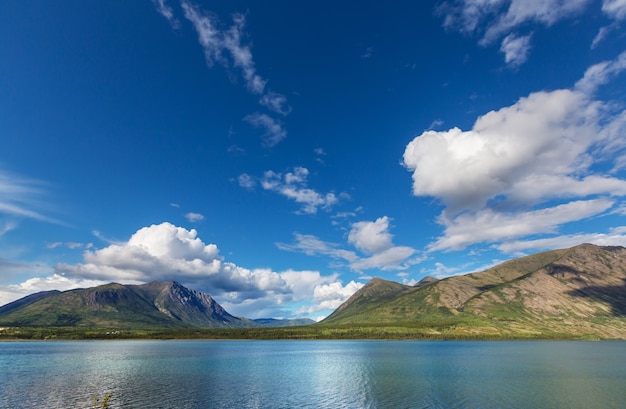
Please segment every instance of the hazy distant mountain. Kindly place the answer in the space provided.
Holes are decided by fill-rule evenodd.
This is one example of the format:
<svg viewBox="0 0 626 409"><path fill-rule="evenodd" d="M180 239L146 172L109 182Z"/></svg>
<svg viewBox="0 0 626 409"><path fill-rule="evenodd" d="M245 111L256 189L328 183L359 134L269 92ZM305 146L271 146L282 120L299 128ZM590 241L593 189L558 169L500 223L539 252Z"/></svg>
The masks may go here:
<svg viewBox="0 0 626 409"><path fill-rule="evenodd" d="M593 335L611 338L626 338L626 247L598 247L587 243L573 248L546 252L509 261L483 272L451 277L439 280L429 279L412 287L379 279L373 279L324 320L321 324L353 325L390 324L433 325L435 334L438 323L455 326L455 333L515 335L567 334L572 335Z"/></svg>
<svg viewBox="0 0 626 409"><path fill-rule="evenodd" d="M299 326L310 325L315 323L316 321L307 318L293 319L283 319L265 318L260 319L254 319L253 321L261 326L266 327L276 327Z"/></svg>

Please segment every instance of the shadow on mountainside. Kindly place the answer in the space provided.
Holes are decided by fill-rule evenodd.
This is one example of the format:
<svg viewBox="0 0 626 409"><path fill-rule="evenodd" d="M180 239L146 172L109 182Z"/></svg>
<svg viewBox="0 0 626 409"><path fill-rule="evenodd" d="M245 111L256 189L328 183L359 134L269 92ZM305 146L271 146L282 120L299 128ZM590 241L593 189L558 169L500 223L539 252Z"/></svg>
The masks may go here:
<svg viewBox="0 0 626 409"><path fill-rule="evenodd" d="M620 286L591 286L576 290L571 291L567 294L574 296L588 298L605 303L610 305L612 310L612 315L618 317L626 316L626 279L623 279L624 284Z"/></svg>

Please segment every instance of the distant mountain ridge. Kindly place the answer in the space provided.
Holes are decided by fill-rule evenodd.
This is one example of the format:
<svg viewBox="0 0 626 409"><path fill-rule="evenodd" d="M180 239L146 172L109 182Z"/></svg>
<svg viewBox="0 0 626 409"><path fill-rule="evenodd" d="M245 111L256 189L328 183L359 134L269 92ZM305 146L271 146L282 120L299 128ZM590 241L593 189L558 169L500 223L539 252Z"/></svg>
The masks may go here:
<svg viewBox="0 0 626 409"><path fill-rule="evenodd" d="M601 247L589 244L583 244L572 248L545 252L512 260L482 272L450 277L439 280L429 278L413 287L379 279L373 279L363 287L323 321L324 325L421 324L454 323L457 332L510 335L564 334L626 339L626 247Z"/></svg>
<svg viewBox="0 0 626 409"><path fill-rule="evenodd" d="M265 323L231 315L208 294L187 288L174 281L166 282L156 281L141 285L125 285L113 283L92 288L71 290L63 292L53 291L37 293L0 307L0 324L10 326L66 326L144 328L226 328L293 325L301 325L301 321L277 320Z"/></svg>

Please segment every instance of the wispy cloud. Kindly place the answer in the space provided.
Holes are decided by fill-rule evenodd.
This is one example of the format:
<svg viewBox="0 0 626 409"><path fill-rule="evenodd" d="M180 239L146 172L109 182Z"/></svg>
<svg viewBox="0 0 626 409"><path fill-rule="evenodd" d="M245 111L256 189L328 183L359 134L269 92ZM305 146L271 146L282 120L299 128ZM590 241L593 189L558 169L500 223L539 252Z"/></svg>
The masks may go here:
<svg viewBox="0 0 626 409"><path fill-rule="evenodd" d="M199 213L189 212L185 214L185 217L189 222L194 223L199 222L205 219L205 216Z"/></svg>
<svg viewBox="0 0 626 409"><path fill-rule="evenodd" d="M173 9L167 4L166 0L152 0L155 7L160 14L167 19L171 26L175 29L180 29L180 23L174 15Z"/></svg>
<svg viewBox="0 0 626 409"><path fill-rule="evenodd" d="M530 46L530 35L520 35L519 31L532 24L536 24L548 27L559 21L576 16L583 12L593 0L548 0L538 1L516 0L454 0L443 2L437 9L438 13L444 17L444 27L451 30L456 30L468 35L480 35L479 45L488 46L502 39L501 50L505 55L505 62L518 67L527 59Z"/></svg>
<svg viewBox="0 0 626 409"><path fill-rule="evenodd" d="M59 248L60 247L64 247L70 249L89 249L93 247L93 243L89 243L69 242L55 242L51 243L47 243L46 248L51 249Z"/></svg>
<svg viewBox="0 0 626 409"><path fill-rule="evenodd" d="M66 225L62 221L49 216L44 213L46 206L43 201L43 197L47 194L46 185L42 182L37 180L31 179L12 173L6 171L0 170L0 214L8 217L32 219L55 224ZM10 225L12 230L15 226L14 222L5 222L5 227Z"/></svg>
<svg viewBox="0 0 626 409"><path fill-rule="evenodd" d="M411 247L394 245L392 241L393 237L390 232L390 219L385 216L373 221L361 221L352 224L348 237L348 244L352 245L358 251L346 250L341 244L326 242L313 235L294 234L295 242L290 244L284 243L276 243L277 247L282 250L299 252L312 256L326 256L346 262L348 267L355 271L361 271L373 269L390 270L402 270L422 261L422 257L414 257L417 252Z"/></svg>
<svg viewBox="0 0 626 409"><path fill-rule="evenodd" d="M246 83L248 90L254 94L262 95L267 81L257 73L250 46L243 44L242 39L244 37L245 15L237 13L233 15L233 24L230 28L222 30L219 26L219 21L216 16L203 11L197 6L184 0L181 4L186 18L192 23L198 34L198 40L203 48L207 64L211 67L216 61L227 68L234 67L239 69Z"/></svg>
<svg viewBox="0 0 626 409"><path fill-rule="evenodd" d="M263 176L258 180L263 189L277 193L302 205L300 212L307 214L313 214L317 213L318 209L330 210L333 206L339 202L339 198L334 192L322 193L308 187L308 179L309 173L308 169L301 167L295 167L292 172L283 173L279 173L272 171L266 171ZM242 187L251 187L251 180L248 175L242 175L239 180ZM243 181L246 186L242 186Z"/></svg>
<svg viewBox="0 0 626 409"><path fill-rule="evenodd" d="M575 85L575 88L589 95L594 94L597 88L609 82L617 75L626 70L626 51L620 54L616 59L602 62L589 67L585 72L583 78L578 81Z"/></svg>
<svg viewBox="0 0 626 409"><path fill-rule="evenodd" d="M526 62L530 48L530 42L531 36L518 36L514 34L511 34L503 39L501 46L500 51L505 54L505 63L514 68L519 66Z"/></svg>
<svg viewBox="0 0 626 409"><path fill-rule="evenodd" d="M181 0L181 7L185 18L192 24L198 35L198 40L204 52L207 65L212 68L216 63L227 69L232 78L239 77L230 71L238 71L250 93L259 97L259 104L276 114L286 116L293 110L284 95L267 88L268 80L257 73L257 69L250 44L246 41L246 15L239 13L232 14L232 26L224 27L216 15L187 0ZM266 114L255 113L245 117L247 122L254 126L266 129L264 143L266 147L272 147L286 137L287 133L280 122ZM167 19L174 28L179 28L179 22L175 16L174 11L164 0L153 0L156 10Z"/></svg>
<svg viewBox="0 0 626 409"><path fill-rule="evenodd" d="M270 148L276 145L285 138L287 137L287 133L280 122L266 114L260 113L259 112L245 116L244 120L256 128L261 128L265 130L265 133L263 139L263 145Z"/></svg>
<svg viewBox="0 0 626 409"><path fill-rule="evenodd" d="M370 59L372 56L374 52L374 48L371 46L370 46L365 49L365 51L361 54L361 58L364 59Z"/></svg>
<svg viewBox="0 0 626 409"><path fill-rule="evenodd" d="M610 17L616 20L622 20L626 19L626 1L622 0L603 0L602 11Z"/></svg>
<svg viewBox="0 0 626 409"><path fill-rule="evenodd" d="M284 95L271 91L262 96L259 101L261 105L262 105L274 112L280 114L284 116L289 114L292 109L287 103L287 99Z"/></svg>

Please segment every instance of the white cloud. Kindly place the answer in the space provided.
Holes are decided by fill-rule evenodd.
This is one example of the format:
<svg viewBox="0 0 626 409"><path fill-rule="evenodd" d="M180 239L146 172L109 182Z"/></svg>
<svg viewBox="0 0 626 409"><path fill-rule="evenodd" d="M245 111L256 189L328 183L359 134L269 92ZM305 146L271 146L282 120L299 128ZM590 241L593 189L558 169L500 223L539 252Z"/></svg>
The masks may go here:
<svg viewBox="0 0 626 409"><path fill-rule="evenodd" d="M16 222L11 220L12 221L8 221L4 222L2 226L0 226L0 237L2 237L2 236L10 231L14 230L17 226L17 224Z"/></svg>
<svg viewBox="0 0 626 409"><path fill-rule="evenodd" d="M435 269L425 272L429 276L434 277L439 279L451 276L456 275L460 273L460 269L457 267L449 267L440 262L435 262Z"/></svg>
<svg viewBox="0 0 626 409"><path fill-rule="evenodd" d="M521 37L514 34L511 34L503 39L501 46L500 51L505 54L505 62L512 67L517 67L526 62L530 48L530 35Z"/></svg>
<svg viewBox="0 0 626 409"><path fill-rule="evenodd" d="M351 270L360 271L371 269L394 270L406 269L410 265L418 263L423 260L417 258L409 259L416 253L415 249L405 246L395 246L392 241L392 236L389 231L389 218L385 216L373 222L365 221L354 223L348 236L348 242L362 252L364 256L359 256L356 252L344 249L338 244L323 241L313 235L294 234L296 240L294 244L277 243L278 248L283 250L300 252L312 256L322 255L347 262Z"/></svg>
<svg viewBox="0 0 626 409"><path fill-rule="evenodd" d="M282 115L287 115L292 111L291 107L287 103L287 99L284 95L270 91L263 95L260 99L260 104L266 107L274 112L278 113Z"/></svg>
<svg viewBox="0 0 626 409"><path fill-rule="evenodd" d="M603 0L602 11L612 18L616 20L624 20L626 17L626 0Z"/></svg>
<svg viewBox="0 0 626 409"><path fill-rule="evenodd" d="M583 12L591 0L458 0L444 2L437 10L444 18L444 28L456 30L466 34L478 34L482 36L478 44L487 46L508 35L514 35L513 39L518 39L518 43L511 43L511 40L503 42L501 50L505 53L505 58L510 59L507 63L512 62L522 64L526 59L529 48L529 36L518 36L515 30L530 24L538 24L548 27L561 20L573 17Z"/></svg>
<svg viewBox="0 0 626 409"><path fill-rule="evenodd" d="M334 310L337 308L356 292L363 287L364 283L358 283L354 281L351 281L343 287L342 282L335 282L328 284L324 284L315 286L313 296L313 300L320 303L313 308L307 308L307 313L317 312L323 310Z"/></svg>
<svg viewBox="0 0 626 409"><path fill-rule="evenodd" d="M256 182L254 178L249 175L245 173L239 176L237 180L238 180L238 182L239 186L247 189L251 189L255 187L256 186Z"/></svg>
<svg viewBox="0 0 626 409"><path fill-rule="evenodd" d="M54 249L60 247L65 247L69 249L79 249L83 248L88 249L92 247L93 247L93 243L88 243L68 242L55 242L51 243L47 243L46 248L50 249Z"/></svg>
<svg viewBox="0 0 626 409"><path fill-rule="evenodd" d="M379 253L392 247L392 237L393 237L389 231L389 218L385 216L373 222L365 221L354 223L348 237L348 242L352 244L361 251L367 254L372 254Z"/></svg>
<svg viewBox="0 0 626 409"><path fill-rule="evenodd" d="M261 186L266 190L272 191L284 196L302 205L301 212L308 214L313 214L317 213L318 209L330 210L332 206L338 203L339 199L336 194L331 192L324 194L308 187L307 186L309 172L307 168L297 167L291 172L284 174L271 171L266 171L260 181Z"/></svg>
<svg viewBox="0 0 626 409"><path fill-rule="evenodd" d="M591 48L591 49L595 49L601 41L605 39L608 35L612 28L611 26L606 26L600 28L597 34L592 41Z"/></svg>
<svg viewBox="0 0 626 409"><path fill-rule="evenodd" d="M34 291L95 286L113 281L126 284L136 284L157 280L176 280L190 287L209 293L232 314L255 318L265 316L278 316L290 313L291 309L284 307L291 303L306 304L311 311L320 311L326 308L314 296L315 287L322 285L331 285L337 281L336 275L322 276L318 271L290 271L276 272L268 268L248 269L224 260L215 244L206 244L198 236L195 229L188 230L166 222L138 229L127 241L111 244L101 249L84 251L84 262L76 264L57 264L54 274L45 278L32 278L18 285L5 287L0 297L11 301Z"/></svg>
<svg viewBox="0 0 626 409"><path fill-rule="evenodd" d="M87 288L107 283L105 281L95 280L85 280L66 277L58 274L53 274L45 277L36 277L28 279L19 284L0 287L0 306L17 300L28 295L42 291L57 290L64 291L79 288Z"/></svg>
<svg viewBox="0 0 626 409"><path fill-rule="evenodd" d="M259 112L245 116L244 120L256 128L264 128L265 132L263 140L263 144L267 147L272 147L276 145L281 141L287 137L287 133L283 128L282 124L278 121L266 114L260 113Z"/></svg>
<svg viewBox="0 0 626 409"><path fill-rule="evenodd" d="M506 253L516 253L530 251L569 248L584 243L589 243L601 246L626 246L626 227L619 227L611 229L610 233L594 233L565 235L533 240L525 240L507 241L497 246L497 249Z"/></svg>
<svg viewBox="0 0 626 409"><path fill-rule="evenodd" d="M413 193L417 196L431 196L439 199L445 207L438 220L445 230L444 235L430 245L431 250L461 249L473 243L501 241L538 233L555 233L559 225L593 216L610 209L615 201L607 198L626 196L626 181L599 171L612 163L614 171L626 165L625 145L622 134L626 128L626 113L618 105L595 100L590 95L599 84L604 84L626 67L626 58L623 53L617 59L591 67L573 90L566 89L533 93L512 105L479 117L471 130L426 131L409 143L404 154L404 164L413 174Z"/></svg>
<svg viewBox="0 0 626 409"><path fill-rule="evenodd" d="M502 35L526 23L530 22L539 23L549 27L558 21L580 14L592 0L538 0L534 1L522 0L511 0L508 8L505 13L498 13L494 22L488 24L488 27L481 41L486 44L494 41Z"/></svg>
<svg viewBox="0 0 626 409"><path fill-rule="evenodd" d="M566 181L586 182L578 176L588 170L590 164L589 150L600 137L601 103L589 100L583 93L567 90L559 90L551 92L538 92L520 100L512 106L493 111L479 118L471 131L464 132L457 128L441 132L427 131L409 143L404 154L404 163L413 173L413 190L415 195L439 197L453 213L471 208L481 208L489 201L503 195L507 196L516 191L519 184L531 179L537 183L556 176ZM570 183L563 186L562 191L550 191L537 184L540 197L559 196L567 193ZM588 186L589 192L607 193L604 188Z"/></svg>
<svg viewBox="0 0 626 409"><path fill-rule="evenodd" d="M181 5L185 18L192 24L198 35L198 40L204 52L207 65L212 68L216 62L228 70L232 78L237 77L230 72L232 68L240 73L249 92L260 97L259 103L270 110L281 115L287 115L292 111L285 96L279 93L266 89L267 80L258 74L250 45L245 43L246 33L246 16L240 13L234 13L232 17L233 23L229 28L223 28L217 16L210 12L205 11L190 1L182 0ZM266 146L271 147L275 145L285 138L287 134L281 123L266 114L255 113L245 117L246 121L256 127L261 127L267 129L264 141ZM178 22L171 7L166 4L166 0L153 0L156 9L161 14L171 23L174 28L178 28ZM240 152L239 148L232 151L230 147L228 152Z"/></svg>
<svg viewBox="0 0 626 409"><path fill-rule="evenodd" d="M411 265L419 262L422 260L406 260L415 253L415 249L405 246L394 246L374 254L368 257L362 258L350 264L351 268L358 271L373 269L391 270L406 269Z"/></svg>
<svg viewBox="0 0 626 409"><path fill-rule="evenodd" d="M189 213L185 214L185 217L188 221L193 223L201 221L205 219L204 215L197 213L191 212L187 212Z"/></svg>
<svg viewBox="0 0 626 409"><path fill-rule="evenodd" d="M276 243L277 247L282 250L300 252L310 256L322 255L329 256L336 259L342 259L351 262L355 262L359 260L359 257L352 251L341 249L339 244L327 242L321 240L315 236L296 233L294 235L296 241L294 244Z"/></svg>
<svg viewBox="0 0 626 409"><path fill-rule="evenodd" d="M180 22L175 18L173 10L166 2L166 0L153 0L153 3L157 10L162 16L166 18L172 27L172 28L176 29L180 28Z"/></svg>
<svg viewBox="0 0 626 409"><path fill-rule="evenodd" d="M198 34L198 38L203 49L208 66L212 67L216 61L228 69L232 67L239 69L248 89L252 94L260 96L259 103L272 111L281 115L287 115L292 111L285 96L279 93L266 89L267 80L258 74L250 46L244 43L246 19L243 14L237 13L233 15L233 24L227 29L221 29L219 19L211 13L204 12L197 6L187 1L183 0L181 4L186 18L192 23ZM266 145L272 147L286 137L286 133L280 123L265 114L256 113L246 117L246 120L256 127L264 127L267 131Z"/></svg>
<svg viewBox="0 0 626 409"><path fill-rule="evenodd" d="M20 175L0 170L0 215L7 216L13 218L26 218L56 224L64 224L64 223L43 213L46 207L43 203L42 198L46 192L44 183L40 181L23 177ZM4 226L11 226L4 233L12 229L16 226L14 221L6 221Z"/></svg>
<svg viewBox="0 0 626 409"><path fill-rule="evenodd" d="M8 288L25 295L48 290L52 288L60 291L64 291L77 288L86 288L104 284L106 282L99 280L89 280L73 279L58 274L54 274L50 276L41 278L39 277L31 278L17 285L9 285Z"/></svg>
<svg viewBox="0 0 626 409"><path fill-rule="evenodd" d="M616 76L626 69L626 52L622 52L616 59L602 62L589 67L585 72L584 76L576 83L575 88L587 94L593 94L599 86L606 84Z"/></svg>
<svg viewBox="0 0 626 409"><path fill-rule="evenodd" d="M602 11L610 18L614 20L611 24L601 27L592 42L591 49L596 48L600 42L608 36L610 32L620 29L620 24L622 20L626 19L626 0L604 0L602 6Z"/></svg>
<svg viewBox="0 0 626 409"><path fill-rule="evenodd" d="M474 243L487 242L494 242L543 233L555 233L559 225L588 218L606 211L612 207L614 202L605 198L585 201L578 201L533 211L504 213L485 208L476 212L469 212L447 220L445 213L440 216L439 221L445 228L444 236L429 246L430 250L461 250Z"/></svg>
<svg viewBox="0 0 626 409"><path fill-rule="evenodd" d="M245 16L241 14L233 14L233 25L228 29L220 31L218 18L209 13L205 13L196 6L184 0L181 4L186 18L192 23L198 34L198 39L204 50L207 65L212 66L216 61L227 67L232 66L240 69L248 90L254 94L261 95L267 81L257 74L250 47L242 43L243 32L245 25Z"/></svg>

